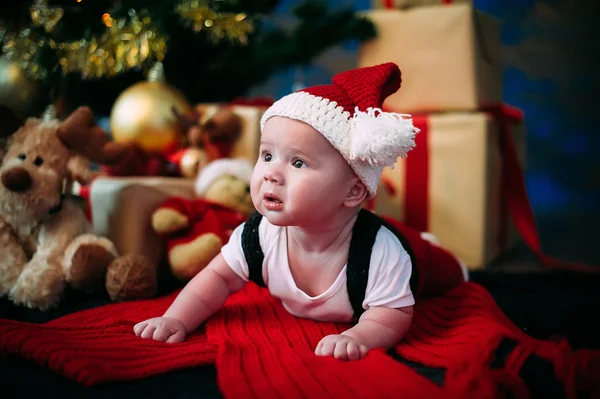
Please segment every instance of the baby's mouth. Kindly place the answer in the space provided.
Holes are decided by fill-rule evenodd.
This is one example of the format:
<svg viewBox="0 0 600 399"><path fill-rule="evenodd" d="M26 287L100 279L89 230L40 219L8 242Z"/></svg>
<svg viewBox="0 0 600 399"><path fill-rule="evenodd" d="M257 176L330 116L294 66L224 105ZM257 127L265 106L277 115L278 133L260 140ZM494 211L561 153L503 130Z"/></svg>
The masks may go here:
<svg viewBox="0 0 600 399"><path fill-rule="evenodd" d="M277 203L282 203L281 199L276 196L272 194L268 193L269 194L265 194L264 199L265 200L268 202Z"/></svg>

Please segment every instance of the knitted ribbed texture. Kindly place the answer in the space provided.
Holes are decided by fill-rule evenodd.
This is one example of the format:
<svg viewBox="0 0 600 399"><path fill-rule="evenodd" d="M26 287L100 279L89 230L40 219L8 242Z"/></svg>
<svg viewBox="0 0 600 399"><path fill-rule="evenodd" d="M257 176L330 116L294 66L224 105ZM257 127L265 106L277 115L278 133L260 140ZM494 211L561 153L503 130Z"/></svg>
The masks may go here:
<svg viewBox="0 0 600 399"><path fill-rule="evenodd" d="M229 299L225 307L207 322L205 331L196 331L183 344L172 345L136 338L131 330L136 322L162 313L173 299L173 295L158 299L109 305L76 313L41 325L2 320L0 324L0 353L18 355L30 359L82 384L91 385L106 381L135 379L216 361L219 386L225 398L396 398L402 393L402 398L497 398L507 390L517 397L527 397L529 388L518 372L532 354L553 364L556 378L564 384L566 397L574 399L577 390L584 389L600 395L600 351L583 350L573 351L564 342L540 341L527 336L507 319L484 288L474 283L463 283L440 297L419 301L416 306L413 324L404 342L389 355L382 350L371 351L362 361L342 362L313 355L314 348L323 336L342 331L347 325L317 322L293 317L264 289L252 284ZM439 386L395 358L399 356L424 366L446 368L445 383ZM496 349L504 338L514 340L516 347L505 357L503 368L490 368Z"/></svg>
<svg viewBox="0 0 600 399"><path fill-rule="evenodd" d="M370 107L381 108L385 99L390 95L395 93L400 88L401 82L401 73L397 65L393 63L386 63L369 67L355 69L340 73L334 76L332 80L333 84L342 87L354 104L359 110L364 112ZM336 97L320 94L322 96L328 98L333 101L338 101ZM354 113L354 106L349 112ZM346 103L343 107L348 111ZM311 93L311 89L304 90Z"/></svg>
<svg viewBox="0 0 600 399"><path fill-rule="evenodd" d="M107 305L71 314L44 324L24 323L0 319L0 353L18 355L32 360L84 385L92 385L105 381L137 379L182 368L214 362L218 347L208 343L206 334L196 334L183 344L171 346L153 341L141 340L132 333L133 325L141 320L162 314L172 302L175 296L170 295L158 299Z"/></svg>

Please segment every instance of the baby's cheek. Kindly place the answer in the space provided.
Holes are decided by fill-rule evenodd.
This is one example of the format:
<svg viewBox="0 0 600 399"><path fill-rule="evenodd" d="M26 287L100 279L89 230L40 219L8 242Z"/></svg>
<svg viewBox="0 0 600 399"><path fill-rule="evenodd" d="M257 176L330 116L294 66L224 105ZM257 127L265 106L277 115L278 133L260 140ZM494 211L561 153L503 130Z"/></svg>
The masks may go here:
<svg viewBox="0 0 600 399"><path fill-rule="evenodd" d="M250 193L254 204L256 205L256 201L258 201L260 196L260 191L262 179L259 178L255 175L253 175L250 182Z"/></svg>

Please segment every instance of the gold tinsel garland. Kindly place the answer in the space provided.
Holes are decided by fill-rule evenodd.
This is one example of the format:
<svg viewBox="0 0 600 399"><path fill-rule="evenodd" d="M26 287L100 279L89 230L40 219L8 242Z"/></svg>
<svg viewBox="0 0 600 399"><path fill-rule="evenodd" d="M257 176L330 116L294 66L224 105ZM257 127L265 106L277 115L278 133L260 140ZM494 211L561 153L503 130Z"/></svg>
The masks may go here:
<svg viewBox="0 0 600 399"><path fill-rule="evenodd" d="M0 39L4 56L20 65L32 80L47 78L48 74L59 70L64 75L71 73L80 73L83 79L109 77L157 61L163 61L167 51L167 37L156 27L145 9L138 11L130 9L127 17L114 19L107 12L100 18L106 29L100 37L93 37L72 42L57 42L50 37L41 33L35 28L43 26L46 33L51 33L64 14L64 10L59 7L49 7L46 0L36 0L30 11L32 27L27 27L17 32L10 32L0 26ZM247 35L253 31L253 24L245 14L218 13L211 9L206 1L196 0L182 0L176 7L177 14L197 32L204 31L213 43L223 40L236 41L242 44L247 44ZM45 48L55 52L58 62L50 71L43 66L39 56Z"/></svg>
<svg viewBox="0 0 600 399"><path fill-rule="evenodd" d="M36 32L36 30L28 27L18 32L9 32L7 28L3 26L0 33L0 40L3 44L2 49L4 56L11 61L17 62L30 78L37 79L43 79L47 76L49 71L40 64L38 56L43 48L47 45L51 47L55 44L52 40ZM47 0L36 0L29 8L29 12L33 28L41 27L43 26L46 33L51 32L64 15L64 9L57 7L51 7L47 5Z"/></svg>
<svg viewBox="0 0 600 399"><path fill-rule="evenodd" d="M204 31L208 33L208 38L215 43L225 39L243 44L247 44L247 35L253 31L254 27L252 23L244 13L219 13L212 10L209 6L207 0L183 0L174 8L181 18L187 21L188 26L191 26L195 32Z"/></svg>
<svg viewBox="0 0 600 399"><path fill-rule="evenodd" d="M152 61L162 61L166 53L166 39L153 25L150 17L146 15L145 9L140 16L134 10L130 10L128 18L114 19L105 13L102 19L107 28L104 34L98 38L69 43L56 43L55 47L63 74L75 72L81 73L83 78L93 78L110 77Z"/></svg>
<svg viewBox="0 0 600 399"><path fill-rule="evenodd" d="M56 25L62 18L64 15L64 9L60 7L51 7L47 5L47 0L36 0L33 5L29 7L30 17L32 21L34 26L43 26L45 31L48 33L52 31Z"/></svg>
<svg viewBox="0 0 600 399"><path fill-rule="evenodd" d="M37 56L48 42L45 38L38 34L33 30L28 27L16 33L8 32L3 37L4 43L2 47L3 55L8 59L17 63L26 73L29 77L35 80L40 79L44 79L48 74L48 70L40 64Z"/></svg>

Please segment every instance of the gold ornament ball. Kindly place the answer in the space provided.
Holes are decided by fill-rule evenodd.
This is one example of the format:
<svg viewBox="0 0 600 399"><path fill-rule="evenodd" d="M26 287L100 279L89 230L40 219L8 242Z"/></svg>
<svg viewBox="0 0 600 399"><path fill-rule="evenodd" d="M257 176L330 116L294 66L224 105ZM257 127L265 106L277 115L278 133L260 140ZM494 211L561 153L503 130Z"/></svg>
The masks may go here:
<svg viewBox="0 0 600 399"><path fill-rule="evenodd" d="M182 157L180 161L180 166L181 174L185 177L191 178L195 178L198 174L201 169L208 164L209 160L206 151L196 148L189 148Z"/></svg>
<svg viewBox="0 0 600 399"><path fill-rule="evenodd" d="M111 111L110 125L113 138L116 142L127 143L135 143L147 152L156 154L174 146L182 144L183 136L182 128L179 124L172 110L173 106L179 113L186 114L191 112L192 107L181 93L170 85L160 81L144 81L135 84L124 91L116 100Z"/></svg>
<svg viewBox="0 0 600 399"><path fill-rule="evenodd" d="M18 63L9 60L4 56L0 58L0 105L8 106L14 112L22 119L33 116L39 117L49 103L49 95L38 82L29 80Z"/></svg>

